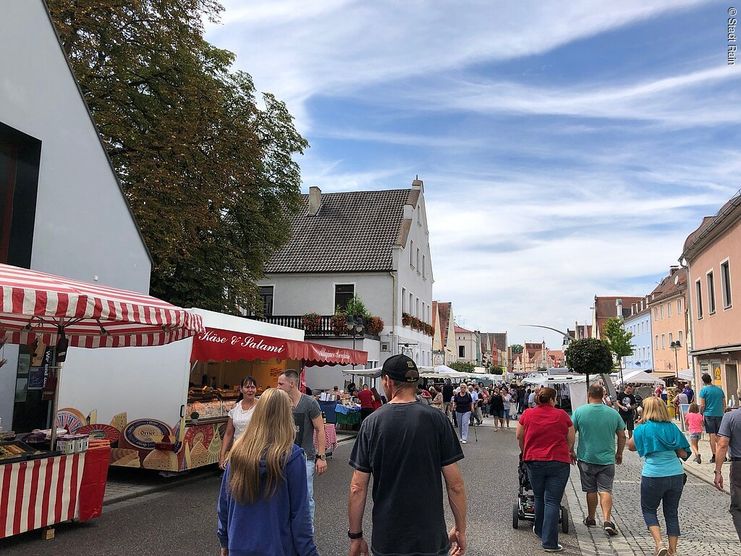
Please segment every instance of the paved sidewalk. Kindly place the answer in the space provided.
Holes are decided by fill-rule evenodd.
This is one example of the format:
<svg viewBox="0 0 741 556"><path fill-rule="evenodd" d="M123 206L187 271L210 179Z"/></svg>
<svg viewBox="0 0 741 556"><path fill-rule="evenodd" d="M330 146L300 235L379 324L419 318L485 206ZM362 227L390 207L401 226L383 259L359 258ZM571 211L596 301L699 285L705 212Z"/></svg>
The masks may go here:
<svg viewBox="0 0 741 556"><path fill-rule="evenodd" d="M616 475L614 485L614 505L612 518L621 533L615 537L608 537L602 529L601 510L597 511L597 527L588 528L582 524L586 515L586 497L581 491L578 471L573 467L566 494L582 555L650 556L654 554L654 545L643 520L640 505L641 462L636 453L626 451L623 464L616 467ZM719 491L694 475L689 475L684 490L679 509L681 532L679 543L679 553L695 556L741 555L741 547L728 510L731 496ZM659 515L662 531L666 531L660 507Z"/></svg>
<svg viewBox="0 0 741 556"><path fill-rule="evenodd" d="M702 464L698 464L693 461L694 456L691 456L689 460L684 463L685 470L695 476L707 482L712 485L714 480L715 463L710 464L711 453L709 440L705 439L700 439L699 445ZM722 467L722 473L724 481L724 490L730 494L730 462L725 462ZM702 436L707 437L707 435Z"/></svg>

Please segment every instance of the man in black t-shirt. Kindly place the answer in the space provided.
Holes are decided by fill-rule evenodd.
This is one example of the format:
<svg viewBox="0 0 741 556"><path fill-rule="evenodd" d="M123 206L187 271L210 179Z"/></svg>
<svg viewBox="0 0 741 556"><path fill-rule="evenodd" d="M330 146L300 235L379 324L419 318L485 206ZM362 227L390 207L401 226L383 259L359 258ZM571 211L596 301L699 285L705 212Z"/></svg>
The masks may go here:
<svg viewBox="0 0 741 556"><path fill-rule="evenodd" d="M444 410L446 416L450 416L451 406L451 401L453 397L454 391L454 387L450 379L446 378L442 389Z"/></svg>
<svg viewBox="0 0 741 556"><path fill-rule="evenodd" d="M373 503L371 552L374 556L395 555L463 555L466 547L466 503L463 477L456 462L463 458L463 453L451 424L442 412L428 405L417 402L415 397L419 375L415 361L404 355L395 355L384 362L381 376L383 387L389 401L363 421L350 457L350 465L355 468L351 482L348 507L350 548L350 556L368 554L367 544L363 538L362 523L370 476L373 475ZM447 532L444 516L442 478L444 478L455 525Z"/></svg>
<svg viewBox="0 0 741 556"><path fill-rule="evenodd" d="M626 425L626 429L628 432L628 438L631 438L633 433L635 420L635 415L637 404L636 396L633 393L633 385L626 385L623 392L618 394L616 404L620 415Z"/></svg>

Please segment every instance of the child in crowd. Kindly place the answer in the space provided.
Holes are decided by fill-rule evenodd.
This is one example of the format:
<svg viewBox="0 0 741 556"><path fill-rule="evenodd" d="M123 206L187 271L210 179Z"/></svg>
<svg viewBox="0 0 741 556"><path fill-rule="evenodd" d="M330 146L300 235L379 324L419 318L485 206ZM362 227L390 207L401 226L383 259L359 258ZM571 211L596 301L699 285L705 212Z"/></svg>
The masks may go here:
<svg viewBox="0 0 741 556"><path fill-rule="evenodd" d="M699 464L701 463L701 457L698 444L703 432L703 417L699 412L699 404L692 402L689 407L688 413L685 414L685 422L690 434L690 442L693 453L695 454L694 461Z"/></svg>

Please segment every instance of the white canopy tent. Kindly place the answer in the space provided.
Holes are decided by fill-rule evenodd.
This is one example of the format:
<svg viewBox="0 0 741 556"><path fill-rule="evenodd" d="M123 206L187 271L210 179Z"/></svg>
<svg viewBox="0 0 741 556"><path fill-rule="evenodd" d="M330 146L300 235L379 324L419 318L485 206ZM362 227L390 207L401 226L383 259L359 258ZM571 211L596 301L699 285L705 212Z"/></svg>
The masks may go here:
<svg viewBox="0 0 741 556"><path fill-rule="evenodd" d="M657 385L665 385L665 381L661 379L658 375L639 370L635 370L623 374L623 379L622 383L627 384ZM620 378L616 381L620 384Z"/></svg>
<svg viewBox="0 0 741 556"><path fill-rule="evenodd" d="M380 367L377 367L369 369L346 369L342 370L343 375L362 377L372 378L376 378L380 377L382 368Z"/></svg>

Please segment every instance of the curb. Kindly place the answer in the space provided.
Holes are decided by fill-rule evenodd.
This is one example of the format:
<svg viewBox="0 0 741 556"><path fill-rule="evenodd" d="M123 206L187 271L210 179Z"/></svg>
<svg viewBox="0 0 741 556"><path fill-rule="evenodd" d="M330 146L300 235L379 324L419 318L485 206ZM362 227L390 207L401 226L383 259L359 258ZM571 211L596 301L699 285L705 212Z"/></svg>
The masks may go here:
<svg viewBox="0 0 741 556"><path fill-rule="evenodd" d="M684 469L686 473L690 474L694 477L699 479L715 488L714 481L710 478L701 470L690 466L684 465ZM730 495L730 480L726 481L724 477L724 485L723 492Z"/></svg>

